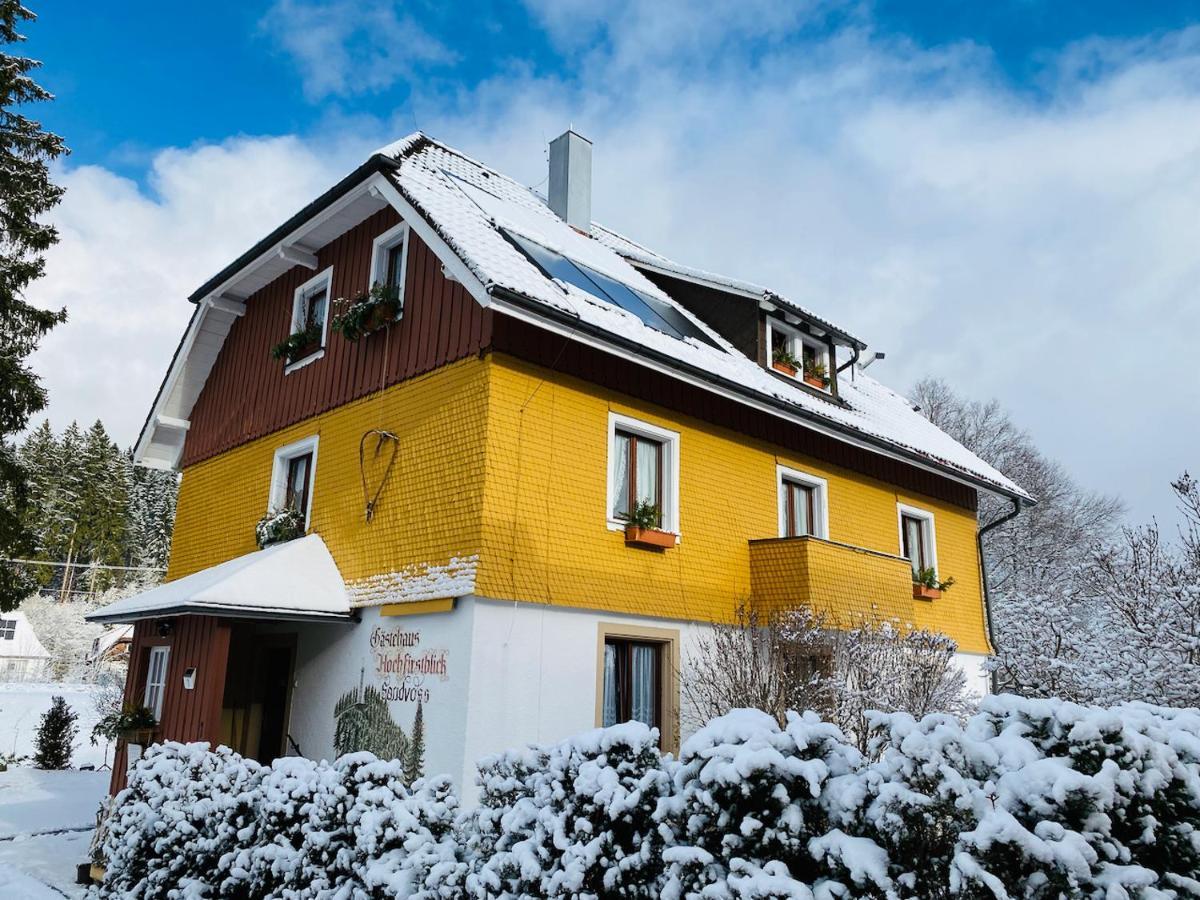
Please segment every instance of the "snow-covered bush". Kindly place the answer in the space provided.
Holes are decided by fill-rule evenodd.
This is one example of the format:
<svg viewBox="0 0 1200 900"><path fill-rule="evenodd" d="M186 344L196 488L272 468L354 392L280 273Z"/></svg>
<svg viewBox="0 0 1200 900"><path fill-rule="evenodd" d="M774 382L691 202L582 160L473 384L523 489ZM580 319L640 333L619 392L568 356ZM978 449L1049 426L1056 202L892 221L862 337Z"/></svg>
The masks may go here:
<svg viewBox="0 0 1200 900"><path fill-rule="evenodd" d="M864 759L835 726L820 721L815 715L790 713L784 729L770 716L757 710L738 710L710 722L685 742L674 774L672 794L661 803L656 816L672 841L665 853L666 874L662 897L670 898L702 896L808 896L812 885L857 897L858 885L886 878L886 855L845 834L832 832L825 794L829 779L859 772ZM831 868L826 859L838 860L851 853L844 870L853 874L846 885L826 884Z"/></svg>
<svg viewBox="0 0 1200 900"><path fill-rule="evenodd" d="M101 897L167 897L170 891L181 890L194 897L229 895L225 885L233 852L241 845L255 842L255 819L260 800L259 783L264 769L223 747L211 752L206 744L181 744L172 742L153 747L135 766L127 787L116 796L108 822L103 854L108 864Z"/></svg>
<svg viewBox="0 0 1200 900"><path fill-rule="evenodd" d="M659 752L657 731L633 722L588 732L555 745L503 754L480 762L481 804L473 819L476 866L469 885L480 896L542 897L551 896L608 897L658 897L662 836L654 817L658 803L670 793L670 777Z"/></svg>
<svg viewBox="0 0 1200 900"><path fill-rule="evenodd" d="M1200 712L1131 705L1109 709L1004 696L989 698L966 724L948 715L874 714L868 755L814 714L788 714L785 726L766 713L741 709L710 722L685 743L678 761L659 753L655 731L635 723L599 729L556 744L498 754L479 764L480 806L462 813L449 780L441 776L406 786L403 762L355 752L331 764L287 757L264 768L223 748L170 744L150 749L115 802L103 848L109 873L99 894L105 897L270 897L324 900L661 897L677 900L756 898L931 900L947 898L1200 898Z"/></svg>
<svg viewBox="0 0 1200 900"><path fill-rule="evenodd" d="M1165 710L1134 703L1107 710L1054 701L1002 697L988 699L971 729L995 751L997 761L982 788L989 803L978 803L979 824L962 834L951 877L964 896L1002 896L1000 885L1011 896L1046 897L1063 895L1100 898L1134 896L1200 896L1200 769L1196 764L1200 738L1200 714L1193 710Z"/></svg>

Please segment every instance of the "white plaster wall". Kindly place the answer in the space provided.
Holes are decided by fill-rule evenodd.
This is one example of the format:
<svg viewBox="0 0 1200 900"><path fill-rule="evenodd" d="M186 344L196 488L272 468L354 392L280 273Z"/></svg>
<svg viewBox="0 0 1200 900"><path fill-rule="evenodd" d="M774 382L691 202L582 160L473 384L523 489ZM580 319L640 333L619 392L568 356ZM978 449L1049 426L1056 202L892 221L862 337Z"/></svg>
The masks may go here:
<svg viewBox="0 0 1200 900"><path fill-rule="evenodd" d="M686 657L691 644L707 626L670 620L637 617L543 605L474 599L474 621L472 652L472 683L469 691L464 771L461 780L464 801L471 804L476 798L474 763L481 757L526 744L553 742L596 727L596 705L599 623L627 624L676 630L680 633L682 669L687 670ZM689 734L685 724L682 738Z"/></svg>
<svg viewBox="0 0 1200 900"><path fill-rule="evenodd" d="M361 621L353 625L323 623L299 626L296 674L289 729L306 757L331 759L334 752L334 707L341 696L361 683L388 686L404 696L388 703L389 714L409 734L417 704L414 694L428 692L428 700L423 701L426 774L452 774L458 782L463 769L468 687L472 667L470 653L472 605L460 602L452 612L409 616L383 617L377 607L361 609ZM446 675L398 675L379 672L378 654L370 644L376 629L393 633L399 631L420 635L416 646L391 649L391 653L419 655L429 651L446 653Z"/></svg>
<svg viewBox="0 0 1200 900"><path fill-rule="evenodd" d="M988 656L982 654L962 653L955 653L954 663L963 671L966 681L967 690L979 699L991 693L990 674L983 668Z"/></svg>

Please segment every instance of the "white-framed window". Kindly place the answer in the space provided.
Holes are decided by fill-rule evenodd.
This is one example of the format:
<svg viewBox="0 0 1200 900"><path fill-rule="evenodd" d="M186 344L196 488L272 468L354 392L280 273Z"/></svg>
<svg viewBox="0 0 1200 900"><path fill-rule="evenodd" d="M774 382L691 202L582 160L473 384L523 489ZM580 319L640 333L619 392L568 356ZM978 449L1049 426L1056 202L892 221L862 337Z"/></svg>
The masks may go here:
<svg viewBox="0 0 1200 900"><path fill-rule="evenodd" d="M310 520L313 488L319 441L319 437L314 435L279 448L275 451L268 507L268 512L291 508L303 514L305 530Z"/></svg>
<svg viewBox="0 0 1200 900"><path fill-rule="evenodd" d="M898 503L899 534L901 555L910 561L914 574L919 574L922 569L932 569L936 576L938 572L936 536L934 516L930 511Z"/></svg>
<svg viewBox="0 0 1200 900"><path fill-rule="evenodd" d="M609 528L616 530L624 529L636 504L650 503L658 508L658 528L679 535L679 434L617 413L610 413L608 425L608 473L607 512Z"/></svg>
<svg viewBox="0 0 1200 900"><path fill-rule="evenodd" d="M828 539L828 487L825 479L777 464L777 480L779 515L779 533L781 537L795 537L808 535Z"/></svg>
<svg viewBox="0 0 1200 900"><path fill-rule="evenodd" d="M406 223L402 222L374 238L370 270L372 287L377 284L395 291L399 310L397 318L403 316L405 280L409 241L409 229Z"/></svg>
<svg viewBox="0 0 1200 900"><path fill-rule="evenodd" d="M165 646L155 646L150 649L145 688L143 705L152 712L156 720L161 720L162 709L166 683L170 648Z"/></svg>
<svg viewBox="0 0 1200 900"><path fill-rule="evenodd" d="M6 619L0 618L0 639L11 641L15 639L15 635L17 622L15 619Z"/></svg>
<svg viewBox="0 0 1200 900"><path fill-rule="evenodd" d="M289 357L284 373L289 373L321 358L324 354L328 331L331 298L333 267L328 267L295 289L289 335L308 331L311 339L293 356Z"/></svg>
<svg viewBox="0 0 1200 900"><path fill-rule="evenodd" d="M820 389L828 391L833 377L829 346L822 341L797 329L773 319L767 323L768 364L781 360L790 361L796 368L795 378Z"/></svg>

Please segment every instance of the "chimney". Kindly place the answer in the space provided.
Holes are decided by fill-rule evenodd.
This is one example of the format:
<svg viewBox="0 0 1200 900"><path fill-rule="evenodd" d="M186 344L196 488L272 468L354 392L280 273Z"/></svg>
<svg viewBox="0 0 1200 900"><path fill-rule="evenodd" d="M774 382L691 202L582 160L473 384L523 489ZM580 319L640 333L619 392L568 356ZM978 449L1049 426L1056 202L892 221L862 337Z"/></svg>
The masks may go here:
<svg viewBox="0 0 1200 900"><path fill-rule="evenodd" d="M591 229L591 164L592 142L569 129L549 144L549 177L548 198L550 209L570 225L586 233Z"/></svg>

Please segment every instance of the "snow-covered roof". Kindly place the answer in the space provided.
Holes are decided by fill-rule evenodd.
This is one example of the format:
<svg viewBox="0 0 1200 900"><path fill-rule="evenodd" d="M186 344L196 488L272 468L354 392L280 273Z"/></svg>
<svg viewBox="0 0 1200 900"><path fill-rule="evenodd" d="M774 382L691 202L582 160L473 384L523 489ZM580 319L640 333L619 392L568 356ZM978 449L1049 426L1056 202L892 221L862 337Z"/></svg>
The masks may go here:
<svg viewBox="0 0 1200 900"><path fill-rule="evenodd" d="M840 326L766 287L682 264L670 259L603 225L593 222L590 229L591 236L640 268L647 269L708 286L721 291L754 298L786 311L791 311L823 327L845 344L865 349L866 343Z"/></svg>
<svg viewBox="0 0 1200 900"><path fill-rule="evenodd" d="M112 627L95 639L92 649L89 654L89 658L96 660L103 658L118 645L124 642L132 642L135 627L131 624Z"/></svg>
<svg viewBox="0 0 1200 900"><path fill-rule="evenodd" d="M390 202L480 304L593 343L661 371L835 437L1014 498L1032 500L1023 489L924 419L907 399L851 366L838 381L839 397L826 396L771 373L747 357L666 294L634 265L692 280L806 317L839 340L862 350L866 344L838 326L760 286L682 266L596 223L586 234L565 224L532 189L419 132L381 149L351 175L290 219L191 296L199 305L137 444L136 457L145 465L177 466L192 407L242 301L293 259L308 256L337 230ZM515 239L527 239L671 308L671 317L689 322L686 336L651 327L634 313L551 276L519 249Z"/></svg>
<svg viewBox="0 0 1200 900"><path fill-rule="evenodd" d="M596 225L587 236L567 225L529 188L432 139L414 135L380 152L394 154L400 166L388 176L402 194L434 227L448 246L462 259L495 303L507 290L593 327L597 331L632 343L662 359L674 360L678 367L706 373L727 384L745 389L784 411L792 411L810 426L827 426L836 436L858 435L877 446L881 444L1005 494L1031 500L1024 490L921 416L910 401L860 371L851 370L838 382L841 401L817 395L773 374L733 348L665 294L630 263L637 245L620 237ZM640 318L548 276L507 238L504 231L515 232L596 269L629 286L672 304L716 339L717 347L695 339L681 340L648 326ZM745 290L758 292L757 286L739 283ZM640 249L640 258L649 258L651 252ZM664 268L669 261L656 256Z"/></svg>
<svg viewBox="0 0 1200 900"><path fill-rule="evenodd" d="M18 610L0 613L0 619L16 623L11 639L0 638L0 658L47 659L51 656L39 639L24 613Z"/></svg>
<svg viewBox="0 0 1200 900"><path fill-rule="evenodd" d="M128 622L171 615L192 614L261 619L326 620L351 619L351 609L345 585L334 561L320 536L314 534L242 556L103 607L88 615L87 620L97 622Z"/></svg>

